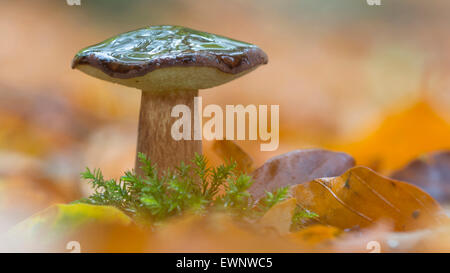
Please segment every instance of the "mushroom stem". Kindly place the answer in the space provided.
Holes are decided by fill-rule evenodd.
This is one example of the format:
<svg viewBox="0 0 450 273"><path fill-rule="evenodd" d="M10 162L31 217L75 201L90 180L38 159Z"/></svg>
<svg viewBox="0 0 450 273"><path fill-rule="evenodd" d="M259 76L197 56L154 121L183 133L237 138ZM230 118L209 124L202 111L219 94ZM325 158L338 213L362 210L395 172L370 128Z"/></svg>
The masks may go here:
<svg viewBox="0 0 450 273"><path fill-rule="evenodd" d="M152 162L157 164L158 170L165 171L169 168L173 169L181 163L181 161L187 163L191 161L196 153L202 154L202 140L193 140L194 116L199 114L194 111L194 97L198 95L198 90L185 90L177 92L149 92L143 91L142 94L138 134L137 151L145 154ZM184 104L190 108L191 116L191 140L175 140L171 134L171 128L173 124L178 118L171 117L171 112L173 107L180 104ZM138 175L144 174L140 168L140 162L136 156L135 170Z"/></svg>

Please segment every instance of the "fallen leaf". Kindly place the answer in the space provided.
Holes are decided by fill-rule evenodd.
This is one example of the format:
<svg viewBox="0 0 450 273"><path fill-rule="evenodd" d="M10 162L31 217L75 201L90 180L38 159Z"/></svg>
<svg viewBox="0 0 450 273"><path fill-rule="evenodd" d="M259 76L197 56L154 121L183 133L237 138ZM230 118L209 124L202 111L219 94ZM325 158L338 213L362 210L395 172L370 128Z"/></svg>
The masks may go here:
<svg viewBox="0 0 450 273"><path fill-rule="evenodd" d="M318 179L296 186L294 195L299 205L318 214L320 223L335 226L342 229L357 227L366 227L378 222L386 222L393 225L395 231L405 231L428 227L440 223L445 216L438 203L430 196L415 186L407 183L386 178L365 167L354 167L339 177Z"/></svg>
<svg viewBox="0 0 450 273"><path fill-rule="evenodd" d="M225 161L234 160L237 164L237 170L242 172L249 173L253 171L253 161L251 157L238 145L234 141L228 140L216 140L213 145L213 149L216 154Z"/></svg>
<svg viewBox="0 0 450 273"><path fill-rule="evenodd" d="M269 160L253 172L254 183L249 191L255 199L259 199L264 195L265 191L273 191L281 187L299 184L310 181L317 178L325 177L338 176L344 173L345 171L354 166L354 159L350 156L344 153L335 152L319 149L312 149L308 150L296 150L273 158Z"/></svg>
<svg viewBox="0 0 450 273"><path fill-rule="evenodd" d="M403 168L393 173L391 177L398 180L406 181L418 186L427 192L439 202L450 202L450 151L444 151L424 155L413 161Z"/></svg>
<svg viewBox="0 0 450 273"><path fill-rule="evenodd" d="M259 224L266 229L273 229L281 235L289 233L293 215L295 210L297 201L293 197L283 201L275 205L266 212L263 217L259 220Z"/></svg>

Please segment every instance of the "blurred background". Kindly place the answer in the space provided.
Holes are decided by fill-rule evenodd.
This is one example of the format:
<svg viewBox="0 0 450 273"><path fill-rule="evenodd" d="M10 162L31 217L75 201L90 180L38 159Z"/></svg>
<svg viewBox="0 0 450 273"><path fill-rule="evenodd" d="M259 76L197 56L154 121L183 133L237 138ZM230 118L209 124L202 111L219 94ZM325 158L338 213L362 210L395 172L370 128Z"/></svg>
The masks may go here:
<svg viewBox="0 0 450 273"><path fill-rule="evenodd" d="M355 158L358 164L368 166L384 174L397 170L412 160L426 153L450 148L450 51L449 18L450 5L448 1L382 0L382 6L368 6L365 0L130 0L81 0L81 6L69 6L65 0L51 1L1 1L0 12L0 198L0 214L9 220L0 220L0 230L54 203L69 202L89 193L88 187L78 177L85 167L101 168L106 178L117 178L134 164L140 91L95 79L70 68L71 61L75 53L82 48L123 32L149 25L169 24L185 26L257 44L269 55L269 64L242 78L216 88L200 91L204 104L255 104L280 105L280 145L276 152L260 152L260 142L238 142L254 159L256 167L272 156L292 150L317 147L347 152ZM213 152L211 143L204 141L204 149L212 164L220 164L220 159Z"/></svg>

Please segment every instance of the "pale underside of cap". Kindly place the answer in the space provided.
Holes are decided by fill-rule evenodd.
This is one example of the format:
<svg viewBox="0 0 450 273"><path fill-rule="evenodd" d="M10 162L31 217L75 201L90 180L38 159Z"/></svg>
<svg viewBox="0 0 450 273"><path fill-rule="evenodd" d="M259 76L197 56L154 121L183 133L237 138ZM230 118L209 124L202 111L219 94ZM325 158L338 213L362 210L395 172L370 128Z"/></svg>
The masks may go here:
<svg viewBox="0 0 450 273"><path fill-rule="evenodd" d="M106 81L140 89L147 92L159 92L183 90L195 90L211 88L228 82L248 73L256 68L254 68L235 74L224 73L216 68L208 67L198 67L194 66L188 67L171 67L158 69L141 76L125 79L112 77L102 71L101 70L89 65L80 65L75 68L89 75Z"/></svg>

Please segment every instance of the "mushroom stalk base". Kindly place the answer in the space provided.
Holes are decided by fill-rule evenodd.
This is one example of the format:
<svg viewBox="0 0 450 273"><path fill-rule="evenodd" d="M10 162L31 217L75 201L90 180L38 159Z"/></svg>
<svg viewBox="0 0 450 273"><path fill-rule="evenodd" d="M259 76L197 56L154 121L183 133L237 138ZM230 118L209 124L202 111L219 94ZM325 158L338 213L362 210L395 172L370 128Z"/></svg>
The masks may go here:
<svg viewBox="0 0 450 273"><path fill-rule="evenodd" d="M188 90L190 91L168 92L162 93L142 91L141 107L140 111L137 146L137 151L145 154L154 163L156 163L159 171L165 171L169 168L172 169L180 164L182 161L188 164L194 157L195 153L202 154L202 140L176 140L171 136L171 129L173 124L180 117L171 117L171 113L174 106L181 104L189 106L191 114L191 135L193 139L194 115L199 115L194 110L194 97L198 95L198 90ZM142 175L141 164L136 156L135 170L138 175Z"/></svg>

